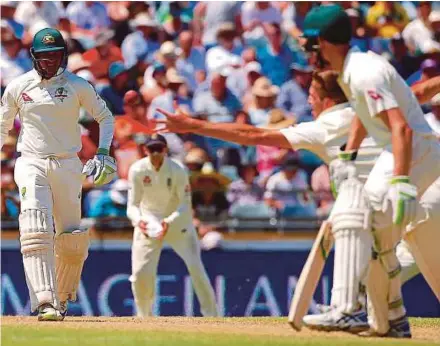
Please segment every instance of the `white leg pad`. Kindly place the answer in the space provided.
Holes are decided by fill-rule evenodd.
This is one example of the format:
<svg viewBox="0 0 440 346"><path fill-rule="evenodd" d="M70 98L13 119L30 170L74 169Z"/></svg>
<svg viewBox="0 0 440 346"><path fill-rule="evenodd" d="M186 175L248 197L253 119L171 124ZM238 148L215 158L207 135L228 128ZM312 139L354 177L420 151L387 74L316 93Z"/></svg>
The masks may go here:
<svg viewBox="0 0 440 346"><path fill-rule="evenodd" d="M31 303L31 311L35 311L40 304L49 303L58 308L58 299L56 291L55 266L53 244L54 232L52 218L45 214L42 210L36 209L27 209L22 211L19 217L21 252L23 256L23 262L26 280L29 292Z"/></svg>
<svg viewBox="0 0 440 346"><path fill-rule="evenodd" d="M83 265L88 256L89 238L89 230L77 230L72 232L59 234L55 238L56 273L57 284L58 288L58 294L61 301L67 301L65 300L76 301L76 294L79 284L81 276Z"/></svg>
<svg viewBox="0 0 440 346"><path fill-rule="evenodd" d="M372 247L371 224L371 210L369 205L368 198L363 188L363 184L358 179L349 179L341 184L338 196L329 219L332 224L332 230L335 241L334 280L332 292L332 303L340 312L351 313L357 310L359 306L359 290L361 283L366 277L369 262L371 257Z"/></svg>

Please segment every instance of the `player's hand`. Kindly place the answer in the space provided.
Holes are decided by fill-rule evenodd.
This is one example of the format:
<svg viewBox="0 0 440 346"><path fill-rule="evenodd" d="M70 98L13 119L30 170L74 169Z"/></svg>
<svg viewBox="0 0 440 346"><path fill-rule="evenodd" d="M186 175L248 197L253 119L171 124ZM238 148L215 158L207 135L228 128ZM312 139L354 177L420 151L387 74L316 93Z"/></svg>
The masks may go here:
<svg viewBox="0 0 440 346"><path fill-rule="evenodd" d="M137 225L140 230L144 235L149 236L147 235L147 231L148 223L145 221L139 221L138 225Z"/></svg>
<svg viewBox="0 0 440 346"><path fill-rule="evenodd" d="M338 159L333 160L330 164L329 168L331 187L332 192L335 198L336 198L340 186L343 181L357 176L356 168L354 162L355 156L353 152L342 152L338 155Z"/></svg>
<svg viewBox="0 0 440 346"><path fill-rule="evenodd" d="M87 161L87 162L83 169L82 173L87 176L89 175L93 175L95 185L103 185L108 183L112 181L116 174L117 167L116 162L114 158L108 155L108 151L104 152L99 149L98 152L93 159Z"/></svg>
<svg viewBox="0 0 440 346"><path fill-rule="evenodd" d="M391 203L393 212L393 224L398 225L404 226L408 224L413 221L416 215L417 201L417 187L410 183L409 177L405 176L396 176L391 179L391 184L390 188L388 192L388 199Z"/></svg>
<svg viewBox="0 0 440 346"><path fill-rule="evenodd" d="M156 120L156 124L161 125L165 125L160 128L156 129L156 133L165 133L169 132L176 133L187 133L191 131L196 128L195 120L186 112L182 108L178 107L176 102L174 102L175 113L171 113L159 107L156 111L165 116L165 119Z"/></svg>
<svg viewBox="0 0 440 346"><path fill-rule="evenodd" d="M168 230L169 226L168 222L162 221L162 230L159 236L158 237L159 240L163 240Z"/></svg>

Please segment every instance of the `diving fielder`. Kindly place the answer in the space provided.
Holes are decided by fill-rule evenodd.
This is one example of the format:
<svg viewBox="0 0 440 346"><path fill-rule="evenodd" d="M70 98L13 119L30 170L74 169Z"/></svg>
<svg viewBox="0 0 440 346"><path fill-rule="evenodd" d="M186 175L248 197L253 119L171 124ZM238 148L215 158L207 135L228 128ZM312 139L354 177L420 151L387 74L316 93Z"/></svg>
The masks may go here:
<svg viewBox="0 0 440 346"><path fill-rule="evenodd" d="M160 135L153 135L145 142L145 151L148 156L134 163L129 170L129 185L127 214L135 227L134 231L132 249L132 274L130 278L138 317L152 316L152 307L155 291L157 268L164 240L168 243L183 260L190 274L196 294L200 302L201 312L204 316L218 316L214 292L211 286L201 259L200 247L196 230L192 221L192 212L191 193L188 174L182 166L174 160L167 157L168 149L166 139Z"/></svg>
<svg viewBox="0 0 440 346"><path fill-rule="evenodd" d="M365 189L373 212L372 219L373 225L374 247L377 256L370 266L367 281L369 309L372 319L372 331L366 335L412 337L402 299L400 273L400 265L396 255L395 247L403 235L422 273L436 295L440 299L440 278L438 248L440 235L438 231L440 196L440 146L426 121L413 93L396 71L385 59L371 52L362 53L350 48L351 30L349 17L339 5L318 6L308 14L305 21L313 22L309 31L305 30L305 37L316 37L320 54L333 70L340 72L339 84L350 101L357 115L353 120L346 148L340 155L340 160L335 161L330 168L335 185L343 184L344 179L356 175L353 163L361 143L368 133L383 150L372 170L365 185Z"/></svg>
<svg viewBox="0 0 440 346"><path fill-rule="evenodd" d="M38 310L38 321L54 321L63 320L67 310L67 301L76 301L76 294L84 262L88 256L89 230L80 229L81 211L81 192L83 177L83 166L77 155L81 147L80 130L78 124L80 106L84 107L100 125L99 149L94 159L87 163L84 173L94 175L94 182L98 185L105 184L111 180L116 170L114 159L108 155L113 135L114 118L103 101L87 81L65 70L67 63L67 47L61 33L55 29L45 28L34 35L31 51L34 69L15 79L6 87L1 103L1 146L12 127L15 116L19 114L21 125L17 148L21 155L16 162L14 177L20 193L21 209L19 221L21 250L27 285L30 297L32 311Z"/></svg>

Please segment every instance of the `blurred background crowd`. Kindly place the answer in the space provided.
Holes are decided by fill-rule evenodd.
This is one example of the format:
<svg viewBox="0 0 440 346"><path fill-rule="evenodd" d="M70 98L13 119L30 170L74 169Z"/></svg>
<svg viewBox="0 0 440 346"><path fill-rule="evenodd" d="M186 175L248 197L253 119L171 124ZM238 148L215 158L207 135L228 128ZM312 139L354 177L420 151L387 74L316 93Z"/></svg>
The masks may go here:
<svg viewBox="0 0 440 346"><path fill-rule="evenodd" d="M95 189L89 180L84 181L83 216L94 218L124 218L126 214L128 169L132 163L142 157L141 146L150 130L151 119L160 119L157 106L172 111L174 100L192 116L214 122L236 122L277 129L312 120L312 109L308 102L308 91L312 76L312 69L299 44L304 17L312 7L326 2L270 2L234 1L212 2L48 1L19 2L1 1L1 91L14 78L32 69L29 48L34 33L45 27L57 27L66 39L69 51L68 69L90 82L108 105L116 118L114 140L111 150L118 163L118 179L105 189ZM314 218L327 216L332 204L328 170L317 157L306 151L297 152L261 146L244 147L214 139L190 135L166 134L171 156L183 164L190 170L195 221L202 234L209 222L237 218ZM349 2L340 2L352 20L354 35L352 43L363 51L371 50L388 58L408 84L414 84L440 74L440 6L435 2ZM19 212L18 192L13 179L14 160L18 156L15 150L20 124L18 119L1 153L1 220L16 220ZM94 156L99 138L98 124L83 110L79 120L83 146L79 154L83 163ZM423 105L426 117L435 132L440 136L440 94L429 104ZM138 91L141 96L136 104L124 102L124 93L131 89Z"/></svg>

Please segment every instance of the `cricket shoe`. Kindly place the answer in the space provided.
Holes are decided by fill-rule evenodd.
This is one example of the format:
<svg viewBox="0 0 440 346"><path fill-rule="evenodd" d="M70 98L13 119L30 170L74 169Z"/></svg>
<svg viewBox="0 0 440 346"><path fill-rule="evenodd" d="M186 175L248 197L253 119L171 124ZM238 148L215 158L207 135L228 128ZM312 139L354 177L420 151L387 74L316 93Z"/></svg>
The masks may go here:
<svg viewBox="0 0 440 346"><path fill-rule="evenodd" d="M383 334L380 334L375 331L371 329L367 331L360 333L359 336L366 337L377 337L400 338L412 338L409 322L406 316L400 318L389 322L390 327L387 333Z"/></svg>
<svg viewBox="0 0 440 346"><path fill-rule="evenodd" d="M53 305L49 303L41 304L38 308L38 321L62 321L65 317L61 315L60 311L53 307Z"/></svg>
<svg viewBox="0 0 440 346"><path fill-rule="evenodd" d="M316 330L327 331L343 331L351 333L358 333L369 329L368 317L365 311L361 310L355 312L350 314L346 313L343 313L333 310L325 313L312 315L308 315L303 318L304 325L310 329Z"/></svg>
<svg viewBox="0 0 440 346"><path fill-rule="evenodd" d="M66 317L67 313L68 306L68 302L67 300L65 301L60 302L60 310L59 310L62 317L62 320Z"/></svg>

